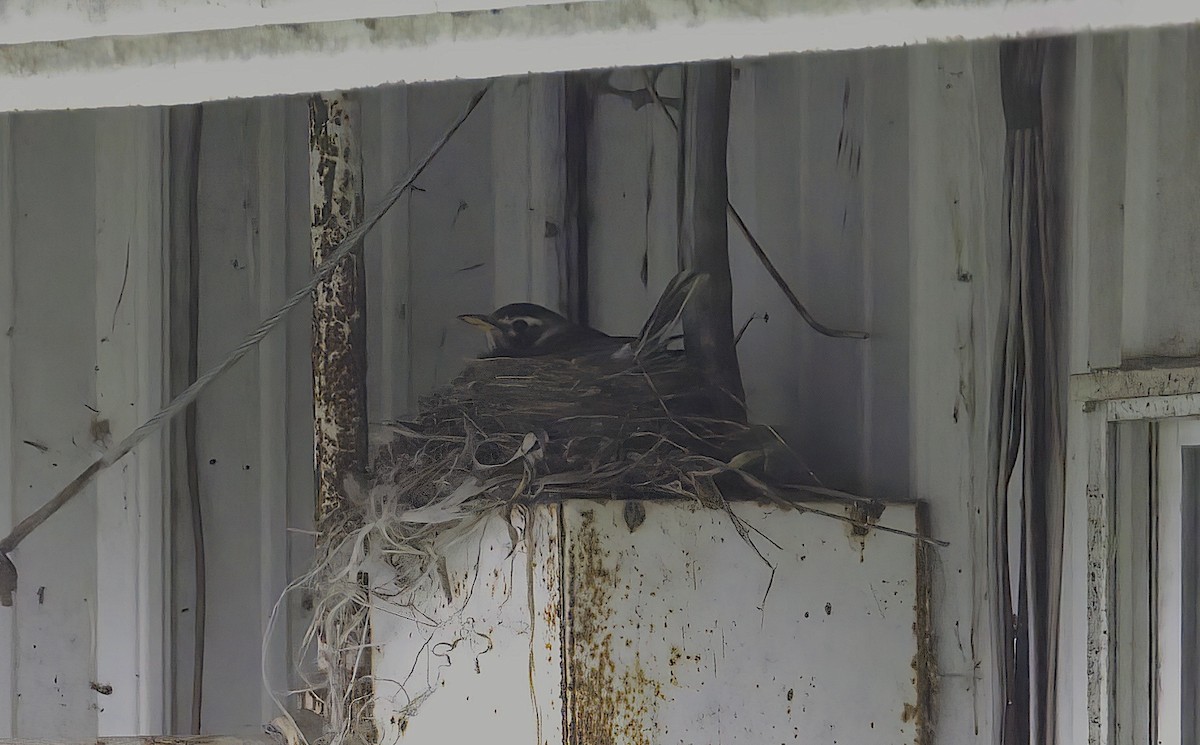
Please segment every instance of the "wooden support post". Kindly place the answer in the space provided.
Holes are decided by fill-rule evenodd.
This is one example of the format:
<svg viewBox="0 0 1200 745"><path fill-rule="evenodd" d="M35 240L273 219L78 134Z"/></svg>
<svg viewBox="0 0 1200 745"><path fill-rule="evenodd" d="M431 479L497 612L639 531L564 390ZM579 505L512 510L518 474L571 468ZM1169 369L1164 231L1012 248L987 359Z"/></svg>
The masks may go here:
<svg viewBox="0 0 1200 745"><path fill-rule="evenodd" d="M314 409L314 452L316 479L316 521L321 541L334 541L344 508L346 479L364 470L367 455L365 293L365 280L359 256L351 254L314 292L312 357ZM313 267L319 266L354 227L363 221L363 206L361 154L354 130L351 107L344 93L316 94L309 99L310 125L310 197L312 210L311 237ZM331 702L346 700L346 690L336 690L343 682L349 684L356 672L355 654L325 647L320 652L331 672L331 688L327 693ZM341 731L346 724L336 703L328 707L333 731ZM369 706L363 714L363 721L349 723L351 729L362 732L362 725L370 721Z"/></svg>
<svg viewBox="0 0 1200 745"><path fill-rule="evenodd" d="M704 372L707 379L730 395L715 399L719 414L728 418L745 420L744 393L735 346L732 316L732 287L728 255L728 230L726 212L728 202L727 149L731 79L731 64L727 61L688 64L684 69L684 96L680 159L681 181L679 186L680 210L679 240L681 267L709 275L683 313L685 344L689 356Z"/></svg>

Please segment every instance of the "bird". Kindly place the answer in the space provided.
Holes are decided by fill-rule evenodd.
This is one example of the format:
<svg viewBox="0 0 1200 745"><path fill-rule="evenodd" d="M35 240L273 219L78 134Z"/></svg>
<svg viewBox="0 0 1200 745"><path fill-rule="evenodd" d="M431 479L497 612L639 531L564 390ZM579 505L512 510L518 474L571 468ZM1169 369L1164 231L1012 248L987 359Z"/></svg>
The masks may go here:
<svg viewBox="0 0 1200 745"><path fill-rule="evenodd" d="M506 305L489 314L459 314L458 319L485 331L490 357L530 357L611 351L615 357L634 357L651 350L663 348L673 339L669 333L681 316L684 307L707 277L693 272L681 272L668 284L637 337L612 336L590 327L575 323L556 312L537 304L522 302Z"/></svg>
<svg viewBox="0 0 1200 745"><path fill-rule="evenodd" d="M533 303L521 302L506 305L489 314L467 314L458 316L459 319L486 332L489 356L504 357L531 357L551 355L560 355L607 350L617 351L632 340L627 337L614 337L593 328L572 322L557 312Z"/></svg>

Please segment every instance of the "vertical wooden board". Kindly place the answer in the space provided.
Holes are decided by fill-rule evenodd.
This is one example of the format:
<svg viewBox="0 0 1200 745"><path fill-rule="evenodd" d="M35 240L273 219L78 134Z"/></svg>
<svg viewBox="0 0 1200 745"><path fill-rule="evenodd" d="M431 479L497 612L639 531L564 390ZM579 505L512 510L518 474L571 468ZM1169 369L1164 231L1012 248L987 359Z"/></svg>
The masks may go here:
<svg viewBox="0 0 1200 745"><path fill-rule="evenodd" d="M409 238L412 272L411 321L412 375L414 391L420 396L459 373L465 359L478 355L485 347L481 335L455 318L461 313L490 311L494 272L492 231L494 208L491 156L491 102L489 96L455 135L416 183L419 190L410 199ZM415 85L408 88L410 154L423 154L480 84L472 82Z"/></svg>
<svg viewBox="0 0 1200 745"><path fill-rule="evenodd" d="M374 658L376 723L382 742L429 743L474 741L493 736L505 741L557 745L563 743L561 630L562 606L558 507L545 505L524 513L517 511L509 518L522 536L514 546L505 517L493 513L446 553L446 572L454 598L449 599L435 569L417 587L399 595L386 582L379 585L373 601L372 632L378 651ZM375 577L386 577L385 568L372 571Z"/></svg>
<svg viewBox="0 0 1200 745"><path fill-rule="evenodd" d="M260 673L261 629L258 617L261 598L261 556L247 547L259 546L262 536L259 353L254 352L215 383L198 400L197 437L201 498L205 525L208 597L206 662L203 729L238 734L260 730L262 690ZM205 105L200 171L200 301L199 356L201 371L217 363L259 322L261 273L265 270L254 236L258 197L255 153L257 132L253 124L257 102L245 101Z"/></svg>
<svg viewBox="0 0 1200 745"><path fill-rule="evenodd" d="M11 329L15 330L14 225L14 166L11 134L13 114L0 115L0 532L6 534L13 528L15 479L14 475L13 364L13 349ZM15 737L14 717L16 697L15 679L16 647L15 611L11 609L0 610L0 737Z"/></svg>
<svg viewBox="0 0 1200 745"><path fill-rule="evenodd" d="M1113 633L1108 640L1113 652L1113 679L1120 682L1115 691L1113 713L1119 742L1136 743L1151 741L1150 690L1162 692L1151 672L1155 668L1150 641L1153 597L1150 590L1152 566L1151 499L1151 424L1145 421L1115 423L1115 447L1113 453L1113 498L1112 550L1115 558L1113 578L1116 589Z"/></svg>
<svg viewBox="0 0 1200 745"><path fill-rule="evenodd" d="M529 174L528 207L524 211L529 239L527 269L529 288L526 299L569 314L567 291L567 252L575 240L566 234L570 223L567 217L566 98L564 74L544 74L529 77L528 126L528 170ZM494 191L498 192L511 187L505 172L497 168L493 174ZM502 122L494 121L496 127L504 126ZM500 269L498 255L495 268ZM502 288L496 280L496 291Z"/></svg>
<svg viewBox="0 0 1200 745"><path fill-rule="evenodd" d="M164 403L163 246L165 233L163 205L164 150L162 109L103 111L96 114L96 224L96 406L115 440L124 438ZM97 515L96 681L112 691L97 700L100 735L160 731L164 725L165 579L163 574L166 478L164 451L159 439L153 437L96 477Z"/></svg>
<svg viewBox="0 0 1200 745"><path fill-rule="evenodd" d="M864 304L865 329L872 335L868 341L842 340L842 344L861 355L863 370L862 487L865 493L878 498L899 499L910 495L910 379L911 293L908 184L910 171L909 143L908 51L899 49L879 50L859 54L861 65L858 72L863 97L862 204L862 238L865 269Z"/></svg>
<svg viewBox="0 0 1200 745"><path fill-rule="evenodd" d="M1070 354L1070 372L1081 373L1097 368L1119 366L1121 358L1123 252L1125 246L1126 130L1128 117L1127 82L1128 48L1126 34L1097 34L1081 36L1076 42L1075 75L1071 84L1075 93L1070 117L1073 126L1069 178L1072 185L1068 229L1072 290Z"/></svg>
<svg viewBox="0 0 1200 745"><path fill-rule="evenodd" d="M1092 745L1107 745L1115 741L1112 730L1113 714L1113 655L1109 640L1114 637L1113 598L1113 542L1112 527L1113 509L1111 469L1112 446L1105 405L1101 405L1098 409L1088 414L1086 452L1087 465L1086 500L1087 528L1086 536L1087 574L1086 592L1087 650L1086 662L1088 743Z"/></svg>
<svg viewBox="0 0 1200 745"><path fill-rule="evenodd" d="M1061 602L1061 634L1060 638L1058 707L1059 715L1057 734L1060 742L1069 743L1086 741L1088 730L1088 607L1087 602L1088 582L1065 582ZM1088 416L1079 404L1071 403L1066 424L1067 454L1063 577L1087 577L1089 525L1088 518Z"/></svg>
<svg viewBox="0 0 1200 745"><path fill-rule="evenodd" d="M1194 176L1200 168L1200 61L1200 32L1193 27L1129 32L1128 88L1129 92L1126 162L1123 298L1122 351L1126 356L1194 356L1200 348L1200 335L1194 322L1200 313L1200 213L1194 207L1200 200L1200 183Z"/></svg>
<svg viewBox="0 0 1200 745"><path fill-rule="evenodd" d="M282 699L290 688L289 672L293 655L287 632L291 606L282 603L272 626L276 602L289 582L288 549L288 499L293 490L289 478L288 422L297 409L289 408L288 385L290 377L287 334L279 329L265 338L258 347L259 420L257 424L259 469L257 502L260 510L258 624L261 636L270 628L272 633L263 637L264 681ZM265 318L282 304L291 289L287 284L287 263L296 246L289 246L284 178L288 151L286 145L286 101L280 97L254 101L249 147L251 152L253 215L252 248L258 262L255 318ZM279 713L269 696L260 696L260 722L267 722ZM247 608L245 616L248 623L252 615Z"/></svg>
<svg viewBox="0 0 1200 745"><path fill-rule="evenodd" d="M368 405L372 419L393 417L412 412L415 405L412 392L409 305L411 293L411 250L408 227L411 196L409 192L388 212L368 237L366 242L368 315ZM409 160L408 87L390 86L362 93L361 115L365 153L376 153L364 161L364 176L368 209L377 204L387 190L407 175L411 166Z"/></svg>
<svg viewBox="0 0 1200 745"><path fill-rule="evenodd" d="M657 300L662 290L680 270L680 261L678 253L678 189L679 135L676 127L658 105L648 105L641 110L646 122L645 137L647 158L645 162L646 178L645 259L649 307L647 314ZM656 89L665 101L680 97L682 64L663 67L656 81ZM682 119L678 107L668 109L676 124ZM639 74L634 87L645 85L644 79ZM735 315L735 327L739 321Z"/></svg>
<svg viewBox="0 0 1200 745"><path fill-rule="evenodd" d="M805 124L795 167L798 172L793 209L799 212L799 232L792 238L801 256L798 279L792 286L820 321L836 328L862 329L865 325L862 172L864 87L854 52L797 57L799 115ZM818 476L828 484L855 490L862 489L863 391L862 359L863 343L820 336L806 329L798 336L799 371L794 384L799 388L794 445L810 460ZM778 136L793 137L793 131L784 130Z"/></svg>
<svg viewBox="0 0 1200 745"><path fill-rule="evenodd" d="M494 307L514 302L532 302L565 313L566 253L570 242L566 212L566 145L564 76L560 73L507 78L496 81L492 91L492 139L491 148L494 200Z"/></svg>
<svg viewBox="0 0 1200 745"><path fill-rule="evenodd" d="M800 214L797 208L799 181L799 148L807 130L799 102L798 66L792 57L744 62L732 86L729 170L731 200L784 278L798 291L803 250L796 243L800 227ZM748 245L742 233L732 226L729 239L731 272L734 284L734 320L739 329L751 315L761 316L747 330L738 347L751 420L774 426L794 441L794 414L800 407L800 388L795 384L798 367L809 364L800 355L800 336L809 332Z"/></svg>
<svg viewBox="0 0 1200 745"><path fill-rule="evenodd" d="M288 416L286 438L288 476L287 523L290 529L287 543L289 580L308 572L313 558L314 536L306 532L314 529L313 505L315 501L313 405L311 363L311 307L307 300L296 308L281 331L286 339L287 370L286 389ZM309 182L307 101L305 97L285 98L283 138L286 150L284 169L287 252L285 270L289 290L303 285L312 275L311 259L299 247L309 245L311 218L307 191ZM312 618L312 604L300 593L293 593L287 600L287 633L290 659L296 660L300 642ZM315 665L313 659L302 659L298 667L290 666L290 684L294 690L301 687L301 673L312 674Z"/></svg>
<svg viewBox="0 0 1200 745"><path fill-rule="evenodd" d="M71 112L13 116L12 131L15 193L13 231L16 304L11 334L12 356L15 511L21 518L40 506L96 456L94 433L96 342L95 180L94 173L95 118L91 113ZM100 699L93 690L96 607L96 488L90 487L29 537L13 555L21 576L13 612L17 629L15 733L48 738L95 737Z"/></svg>
<svg viewBox="0 0 1200 745"><path fill-rule="evenodd" d="M664 259L650 256L651 248L675 254L674 234L663 236L661 220L651 218L650 206L666 195L657 193L663 182L663 166L677 162L677 143L673 137L656 136L653 121L663 116L650 104L636 110L630 100L620 95L601 93L594 97L594 117L589 129L587 189L588 270L591 325L611 334L634 335L640 329L669 277L650 276L650 265L661 266ZM633 90L646 87L640 71L625 68L597 75L616 89ZM664 95L679 93L664 86Z"/></svg>
<svg viewBox="0 0 1200 745"><path fill-rule="evenodd" d="M911 289L910 348L912 493L930 503L931 532L952 545L935 553L932 588L938 659L941 671L935 731L950 742L993 733L1002 699L996 686L997 638L990 619L994 617L990 538L992 484L988 480L995 337L1006 264L1002 257L1004 124L1000 103L997 53L994 44L920 47L909 51L909 117Z"/></svg>
<svg viewBox="0 0 1200 745"><path fill-rule="evenodd" d="M534 298L530 272L530 252L534 242L530 214L533 210L530 161L531 149L537 145L530 140L530 123L535 113L531 109L532 76L502 78L494 82L492 92L491 153L494 188L494 284L491 307L497 308L512 302L538 302L546 305L546 298ZM546 306L560 311L556 298Z"/></svg>
<svg viewBox="0 0 1200 745"><path fill-rule="evenodd" d="M754 542L775 570L741 539L727 512L678 503L645 502L645 521L630 531L621 501L595 502L576 500L563 504L567 641L568 743L714 742L731 743L793 742L910 743L918 742L917 632L918 573L916 544L907 537L878 533L851 539L844 524L815 515L738 502L732 512L754 528ZM883 513L883 524L910 531L917 527L914 505L892 505Z"/></svg>

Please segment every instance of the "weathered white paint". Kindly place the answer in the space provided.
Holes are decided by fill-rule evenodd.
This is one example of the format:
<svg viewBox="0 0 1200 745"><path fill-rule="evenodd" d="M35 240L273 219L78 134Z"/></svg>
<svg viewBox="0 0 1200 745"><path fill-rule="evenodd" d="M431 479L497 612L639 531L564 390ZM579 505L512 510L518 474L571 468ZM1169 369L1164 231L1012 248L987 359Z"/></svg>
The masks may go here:
<svg viewBox="0 0 1200 745"><path fill-rule="evenodd" d="M561 566L558 506L513 513L513 525L524 531L524 538L513 547L504 517L491 517L447 555L447 570L456 597L449 601L435 571L412 594L413 605L406 608L407 595L373 606L372 633L378 648L373 660L376 683L375 716L381 742L403 742L440 741L469 742L486 736L501 736L513 742L563 743L561 706L561 630L542 609L557 609ZM409 718L400 713L411 701L428 696L416 716ZM379 582L377 589L388 592L385 568L371 573Z"/></svg>
<svg viewBox="0 0 1200 745"><path fill-rule="evenodd" d="M371 86L391 83L467 78L810 51L856 49L1038 33L1043 34L1192 23L1200 19L1200 8L1173 0L1037 0L1016 3L988 0L937 3L879 0L849 6L834 0L763 0L698 4L680 0L607 0L582 4L516 7L497 13L485 10L415 16L220 29L210 32L103 37L11 45L0 58L3 106L8 110L162 104Z"/></svg>
<svg viewBox="0 0 1200 745"><path fill-rule="evenodd" d="M1003 251L1002 174L1004 131L999 95L998 58L994 44L914 50L910 63L909 240L911 261L909 374L911 383L909 435L912 439L911 480L912 495L930 501L930 530L953 546L939 555L941 580L935 583L934 604L941 678L936 731L948 741L995 741L1004 694L998 689L997 591L992 582L992 500L988 497L996 488L988 460L995 426L989 415L996 367L995 337L1007 261Z"/></svg>
<svg viewBox="0 0 1200 745"><path fill-rule="evenodd" d="M7 3L0 7L0 45L36 41L57 41L102 36L133 36L201 31L216 31L266 25L295 24L493 9L539 4L547 0L342 0L335 4L320 0L151 0L98 0L84 7L71 0L39 0L35 3Z"/></svg>
<svg viewBox="0 0 1200 745"><path fill-rule="evenodd" d="M410 347L410 294L411 257L408 231L410 195L406 195L382 220L377 228L366 237L364 253L367 286L368 410L372 421L394 417L397 413L414 409L414 396L411 386L412 351ZM363 163L366 199L369 208L398 180L403 178L409 166L407 87L388 87L360 93L363 152L376 154Z"/></svg>
<svg viewBox="0 0 1200 745"><path fill-rule="evenodd" d="M566 201L566 138L563 114L563 75L542 75L498 80L493 90L491 151L494 195L494 308L513 302L534 302L561 312L566 273L567 230Z"/></svg>
<svg viewBox="0 0 1200 745"><path fill-rule="evenodd" d="M14 175L11 131L12 115L0 115L0 491L0 530L6 534L13 526L13 494L16 486L14 470L13 353L12 335L7 332L15 322L15 244L13 231L14 201ZM0 737L11 737L15 735L17 627L13 612L0 613Z"/></svg>
<svg viewBox="0 0 1200 745"><path fill-rule="evenodd" d="M645 503L646 521L631 532L623 517L623 503L579 501L530 508L523 538L513 546L502 518L493 516L476 537L462 540L448 557L453 599L447 598L436 573L410 595L376 602L372 628L383 653L376 658L377 719L384 741L402 737L403 742L468 741L499 732L514 742L556 743L609 736L620 742L718 740L728 743L824 739L862 743L916 742L919 701L912 664L918 655L916 606L926 577L918 571L917 544L907 537L873 533L861 539L851 537L845 524L810 514L738 503L732 511L770 539L750 534L775 571L740 537L727 513L680 503ZM892 505L881 522L907 531L919 528L914 505ZM410 699L430 690L431 694L411 718L398 713Z"/></svg>
<svg viewBox="0 0 1200 745"><path fill-rule="evenodd" d="M98 447L93 438L97 355L95 219L95 120L93 115L57 113L15 118L12 123L14 193L12 202L14 315L11 335L14 489L9 509L22 517L38 507L93 459ZM47 737L95 737L97 730L96 694L89 685L95 680L97 518L96 489L93 485L36 531L13 554L21 578L13 609L5 609L16 625L14 733Z"/></svg>
<svg viewBox="0 0 1200 745"><path fill-rule="evenodd" d="M1185 394L1200 389L1200 369L1194 359L1167 360L1155 366L1132 365L1122 368L1110 368L1072 375L1070 384L1072 400L1080 402L1088 402Z"/></svg>
<svg viewBox="0 0 1200 745"><path fill-rule="evenodd" d="M162 249L165 234L163 192L164 112L160 109L105 111L96 115L95 249L96 257L96 407L117 442L164 404L164 344L166 325L163 298L166 276ZM164 528L166 524L167 474L161 440L150 440L96 478L97 592L95 602L95 681L112 687L111 695L96 694L99 735L161 731L164 723L165 640Z"/></svg>
<svg viewBox="0 0 1200 745"><path fill-rule="evenodd" d="M1142 576L1148 565L1148 550L1135 536L1147 532L1145 500L1149 492L1147 468L1157 467L1169 496L1174 470L1161 468L1143 444L1141 451L1129 448L1129 439L1139 431L1117 423L1145 423L1200 415L1200 391L1172 396L1149 396L1072 404L1073 410L1090 409L1089 413L1072 415L1072 457L1086 462L1086 482L1078 481L1083 474L1078 467L1068 469L1070 495L1086 494L1087 541L1086 546L1086 661L1086 715L1090 745L1135 741L1156 716L1146 692L1155 683L1140 676L1140 663L1148 655L1149 621L1136 614L1147 611L1146 600L1154 602ZM1179 542L1160 533L1155 543L1167 553L1159 556L1160 583L1172 581L1172 546ZM1073 728L1079 726L1079 685L1068 678L1068 693L1063 697L1075 707L1067 715ZM1168 435L1161 446L1179 453L1169 425L1160 431ZM1172 501L1165 504L1169 526ZM1078 659L1074 650L1067 659ZM1136 475L1141 470L1140 487Z"/></svg>
<svg viewBox="0 0 1200 745"><path fill-rule="evenodd" d="M283 692L290 688L289 671L292 646L288 631L292 607L282 603L272 636L265 636L280 589L291 581L288 563L288 504L291 493L288 470L288 421L297 411L288 405L288 383L295 377L288 372L288 339L284 333L274 333L261 342L258 355L260 485L257 494L260 510L258 617L259 632L263 637L263 684L273 691ZM281 188L288 153L285 147L286 105L280 98L257 103L252 124L257 139L251 144L255 169L251 182L256 209L252 243L257 260L256 273L258 302L257 317L264 318L280 306L291 289L287 284L287 264L296 247L288 245L287 192ZM268 722L280 713L268 696L260 697L261 722ZM222 676L223 660L216 656L213 675ZM297 489L296 501L309 492Z"/></svg>
<svg viewBox="0 0 1200 745"><path fill-rule="evenodd" d="M262 519L277 496L279 474L265 474L262 458L286 442L268 442L262 425L285 380L267 380L266 373L276 371L278 347L265 348L270 371L263 369L263 350L259 350L206 391L197 402L197 452L207 558L207 636L202 721L203 730L241 736L261 731L261 718L268 705L259 670L262 635L261 618L269 566L264 566L260 543L286 526L266 526ZM275 224L267 211L276 201L258 184L261 116L254 106L231 104L205 108L200 162L199 369L205 370L226 354L258 321L263 304L261 293L275 280L262 277L277 265L276 255L263 253L255 235L262 223ZM191 599L183 598L176 613L192 613ZM190 657L191 643L178 643L179 656ZM292 193L303 202L308 190L302 186ZM291 234L307 246L307 230ZM305 365L292 374L303 375L309 369ZM179 698L186 708L190 693ZM303 317L288 321L308 325ZM269 165L269 150L263 160Z"/></svg>
<svg viewBox="0 0 1200 745"><path fill-rule="evenodd" d="M1178 419L1159 423L1156 429L1157 463L1157 486L1158 555L1155 561L1157 571L1156 596L1151 597L1156 613L1157 646L1155 665L1158 694L1157 729L1159 742L1172 745L1185 743L1195 733L1184 733L1184 719L1195 719L1186 715L1183 680L1194 673L1184 665L1184 648L1194 644L1194 630L1187 627L1184 610L1186 604L1195 602L1194 579L1183 566L1185 543L1192 539L1185 522L1184 501L1194 496L1193 487L1184 481L1182 449L1200 447L1200 419Z"/></svg>
<svg viewBox="0 0 1200 745"><path fill-rule="evenodd" d="M1114 446L1111 452L1113 462L1111 548L1115 560L1111 577L1114 589L1109 640L1113 680L1118 681L1112 705L1114 741L1122 744L1148 741L1151 737L1153 667L1145 663L1153 658L1151 641L1152 569L1155 565L1154 548L1161 536L1153 517L1151 478L1155 464L1150 423L1138 420L1113 427Z"/></svg>

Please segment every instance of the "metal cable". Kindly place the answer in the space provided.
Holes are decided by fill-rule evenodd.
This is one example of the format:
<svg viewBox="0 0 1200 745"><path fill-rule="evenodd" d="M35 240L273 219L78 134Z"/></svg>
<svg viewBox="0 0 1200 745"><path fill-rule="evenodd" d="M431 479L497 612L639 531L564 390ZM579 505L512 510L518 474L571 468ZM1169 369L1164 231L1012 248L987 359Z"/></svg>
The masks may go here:
<svg viewBox="0 0 1200 745"><path fill-rule="evenodd" d="M253 349L298 305L311 295L316 286L328 278L342 261L362 246L361 241L420 175L475 109L490 87L490 83L481 88L471 99L464 111L433 145L407 178L392 187L372 214L347 234L324 263L317 268L308 282L293 293L279 309L267 318L216 366L197 379L167 405L128 435L118 445L96 460L52 499L17 525L10 534L0 541L0 605L11 606L17 578L16 571L8 556L24 538L82 490L100 471L118 461L138 444L181 413L213 382L231 368Z"/></svg>

